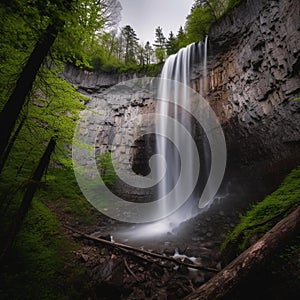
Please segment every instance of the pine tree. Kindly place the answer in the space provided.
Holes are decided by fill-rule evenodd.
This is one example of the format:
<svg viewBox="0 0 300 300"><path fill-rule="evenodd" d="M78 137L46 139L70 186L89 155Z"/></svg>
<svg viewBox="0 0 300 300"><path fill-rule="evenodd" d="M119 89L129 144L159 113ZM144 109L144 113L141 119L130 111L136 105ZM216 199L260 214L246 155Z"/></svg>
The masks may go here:
<svg viewBox="0 0 300 300"><path fill-rule="evenodd" d="M139 45L138 47L137 56L139 63L140 66L144 66L145 64L146 58L145 53L145 49L143 45Z"/></svg>
<svg viewBox="0 0 300 300"><path fill-rule="evenodd" d="M169 35L169 37L166 44L167 52L167 54L168 56L176 53L179 49L178 50L178 45L177 40L172 31L171 31Z"/></svg>
<svg viewBox="0 0 300 300"><path fill-rule="evenodd" d="M155 53L156 57L160 63L162 63L166 57L166 39L164 35L161 27L160 26L156 28L155 32L156 40L155 38L155 43L153 44L155 48Z"/></svg>
<svg viewBox="0 0 300 300"><path fill-rule="evenodd" d="M160 26L155 29L155 37L156 37L155 41L153 45L157 48L160 48L164 49L166 45L166 39L164 35L161 27Z"/></svg>
<svg viewBox="0 0 300 300"><path fill-rule="evenodd" d="M183 28L181 25L180 27L176 37L178 49L179 49L188 45L191 42L187 39L187 35L183 29Z"/></svg>
<svg viewBox="0 0 300 300"><path fill-rule="evenodd" d="M129 25L128 25L122 28L122 35L124 39L124 44L125 56L124 54L125 62L126 64L131 63L136 63L136 55L138 48L138 40L139 40L133 28Z"/></svg>
<svg viewBox="0 0 300 300"><path fill-rule="evenodd" d="M148 40L145 46L145 57L146 63L148 66L151 62L151 58L153 53L153 48L152 48L150 43Z"/></svg>

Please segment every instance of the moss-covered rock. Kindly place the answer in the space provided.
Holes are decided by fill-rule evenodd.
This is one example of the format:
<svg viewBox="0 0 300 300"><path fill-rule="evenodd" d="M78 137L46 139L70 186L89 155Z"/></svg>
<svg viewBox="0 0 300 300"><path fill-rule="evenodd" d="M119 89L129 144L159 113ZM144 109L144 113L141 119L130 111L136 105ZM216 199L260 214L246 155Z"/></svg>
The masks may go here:
<svg viewBox="0 0 300 300"><path fill-rule="evenodd" d="M281 219L287 215L296 207L300 204L300 166L289 174L278 189L259 203L252 206L241 219L239 224L228 235L221 247L221 252L225 262L228 262L245 250L271 228Z"/></svg>

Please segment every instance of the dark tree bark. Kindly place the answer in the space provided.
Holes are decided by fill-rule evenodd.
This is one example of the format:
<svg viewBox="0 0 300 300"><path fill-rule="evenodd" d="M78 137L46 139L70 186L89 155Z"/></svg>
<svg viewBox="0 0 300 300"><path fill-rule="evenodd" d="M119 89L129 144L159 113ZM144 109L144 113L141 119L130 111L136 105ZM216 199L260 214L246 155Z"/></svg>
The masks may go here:
<svg viewBox="0 0 300 300"><path fill-rule="evenodd" d="M56 143L55 138L51 138L45 151L39 162L38 166L35 171L27 186L26 191L20 206L15 219L12 224L5 240L4 241L2 251L0 258L0 265L3 263L12 246L19 231L32 202L32 199L39 185L44 172L48 167L51 155L55 148Z"/></svg>
<svg viewBox="0 0 300 300"><path fill-rule="evenodd" d="M7 159L16 140L23 126L26 119L26 117L23 117L21 120L21 121L17 128L12 137L9 141L9 143L6 148L2 158L0 161L0 175L5 165Z"/></svg>
<svg viewBox="0 0 300 300"><path fill-rule="evenodd" d="M279 222L258 241L239 256L209 281L203 285L196 291L185 298L185 300L216 300L221 299L232 291L243 281L250 275L254 274L260 268L283 246L294 237L296 237L300 230L300 206L288 216Z"/></svg>
<svg viewBox="0 0 300 300"><path fill-rule="evenodd" d="M18 79L15 87L12 93L2 111L0 115L0 127L1 131L0 140L0 158L2 158L4 152L9 142L9 139L12 134L13 130L22 108L26 101L26 98L32 88L33 83L35 79L39 69L48 53L56 38L58 31L59 26L53 24L49 24L44 34L37 43L34 49L26 63Z"/></svg>

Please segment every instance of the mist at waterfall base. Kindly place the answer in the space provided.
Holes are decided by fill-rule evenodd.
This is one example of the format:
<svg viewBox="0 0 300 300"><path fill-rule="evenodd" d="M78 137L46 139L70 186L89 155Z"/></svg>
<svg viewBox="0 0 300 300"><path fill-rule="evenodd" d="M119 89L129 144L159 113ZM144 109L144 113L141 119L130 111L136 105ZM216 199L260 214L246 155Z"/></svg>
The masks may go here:
<svg viewBox="0 0 300 300"><path fill-rule="evenodd" d="M211 202L205 207L199 209L198 204L199 198L208 177L210 170L210 146L203 131L196 126L192 116L180 108L190 106L191 98L191 89L186 89L183 95L180 89L174 91L174 85L168 85L167 81L161 80L158 89L158 99L169 99L170 95L175 98L173 102L167 101L158 101L158 110L159 114L170 116L175 119L184 126L193 137L201 137L197 144L202 146L198 149L198 153L193 153L193 146L188 141L186 144L184 138L175 132L172 142L167 138L156 133L156 152L164 157L167 167L165 175L157 187L157 195L159 199L162 198L171 191L175 187L182 170L181 162L185 161L185 167L190 171L186 176L185 181L189 183L194 181L195 172L193 172L195 159L195 155L199 155L200 165L200 171L195 190L192 186L193 191L187 201L176 212L162 220L151 223L140 225L133 225L130 229L118 234L119 238L128 241L148 239L161 236L167 234L176 234L176 228L182 223L194 217L207 209ZM192 44L182 49L176 54L169 57L165 63L161 75L161 79L169 79L179 82L185 85L189 86L191 81L192 67L196 64L201 65L203 74L200 84L200 95L205 90L207 74L207 39L203 42ZM162 122L157 122L157 132L167 132L170 125L167 120ZM184 153L180 153L174 145L183 142L185 147ZM162 203L160 209L163 210L168 210L168 203ZM181 201L175 196L174 201ZM192 188L188 185L186 188Z"/></svg>

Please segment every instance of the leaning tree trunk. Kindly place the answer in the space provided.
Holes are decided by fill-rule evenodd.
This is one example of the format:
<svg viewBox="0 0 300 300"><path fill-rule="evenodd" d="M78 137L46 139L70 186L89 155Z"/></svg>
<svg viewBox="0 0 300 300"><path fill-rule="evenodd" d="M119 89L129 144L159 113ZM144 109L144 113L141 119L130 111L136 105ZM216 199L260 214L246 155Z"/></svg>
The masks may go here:
<svg viewBox="0 0 300 300"><path fill-rule="evenodd" d="M21 204L17 213L16 217L11 226L6 238L3 243L4 247L1 249L2 251L0 258L0 265L3 263L5 258L10 251L12 246L19 231L32 202L32 199L38 187L44 172L48 167L51 155L55 148L56 143L55 138L52 137L44 153L39 162L38 166L35 171L27 186L27 188Z"/></svg>
<svg viewBox="0 0 300 300"><path fill-rule="evenodd" d="M221 299L232 291L246 278L250 275L255 273L266 261L270 260L274 254L278 250L299 233L300 229L300 205L297 209L284 219L279 222L258 241L239 256L209 281L203 285L197 290L185 298L185 300L216 300Z"/></svg>
<svg viewBox="0 0 300 300"><path fill-rule="evenodd" d="M54 24L50 24L43 35L37 43L34 49L26 63L18 79L15 87L12 93L2 111L0 115L0 126L1 130L0 141L0 157L2 160L2 156L9 142L9 139L12 134L13 130L22 108L26 101L26 98L32 88L33 83L40 67L48 53L55 40L58 33L58 26Z"/></svg>
<svg viewBox="0 0 300 300"><path fill-rule="evenodd" d="M9 142L6 148L0 161L0 174L1 174L6 162L9 155L16 140L23 126L26 119L26 117L24 116L21 121L13 135L9 141Z"/></svg>

